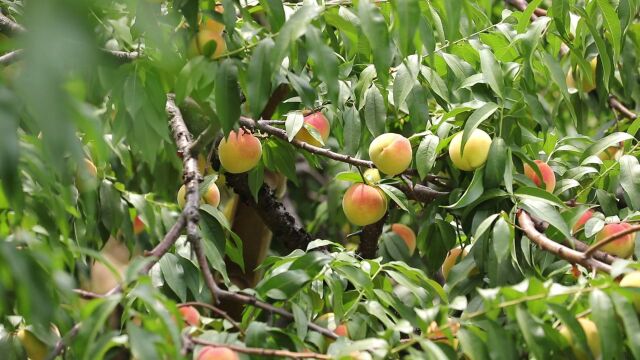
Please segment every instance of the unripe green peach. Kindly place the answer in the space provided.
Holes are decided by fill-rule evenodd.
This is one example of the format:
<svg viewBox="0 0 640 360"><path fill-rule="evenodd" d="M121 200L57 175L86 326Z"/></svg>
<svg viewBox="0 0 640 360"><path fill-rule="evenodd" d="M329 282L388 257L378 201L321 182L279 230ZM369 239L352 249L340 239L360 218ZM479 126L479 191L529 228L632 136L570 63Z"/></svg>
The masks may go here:
<svg viewBox="0 0 640 360"><path fill-rule="evenodd" d="M447 255L442 265L442 272L445 279L446 280L451 269L454 266L459 262L458 258L459 256L461 261L465 256L467 256L469 252L469 246L465 247L463 252L462 247L458 246L450 250Z"/></svg>
<svg viewBox="0 0 640 360"><path fill-rule="evenodd" d="M572 229L572 231L574 234L578 232L594 214L594 211L590 209L586 210L583 214L574 225Z"/></svg>
<svg viewBox="0 0 640 360"><path fill-rule="evenodd" d="M184 184L179 188L177 195L177 202L180 208L183 210L186 204L186 188Z"/></svg>
<svg viewBox="0 0 640 360"><path fill-rule="evenodd" d="M252 169L257 165L261 158L262 152L262 148L259 139L243 129L236 131L232 131L227 138L222 139L218 147L218 154L222 166L228 173L241 173L246 172Z"/></svg>
<svg viewBox="0 0 640 360"><path fill-rule="evenodd" d="M316 112L311 114L304 117L304 123L313 128L317 131L321 138L323 143L328 139L330 132L330 124L329 122L322 112ZM295 139L305 142L311 145L319 147L323 146L323 144L314 138L305 127L302 127L298 133L296 134Z"/></svg>
<svg viewBox="0 0 640 360"><path fill-rule="evenodd" d="M413 255L416 247L416 236L413 230L409 227L403 224L397 223L391 225L391 231L393 232L402 238L407 246L410 255Z"/></svg>
<svg viewBox="0 0 640 360"><path fill-rule="evenodd" d="M88 192L93 190L97 187L98 183L97 178L97 169L93 162L89 159L85 158L82 163L78 167L76 174L76 186L79 192L82 193Z"/></svg>
<svg viewBox="0 0 640 360"><path fill-rule="evenodd" d="M598 62L597 57L591 60L590 63L592 74L592 80L591 82L585 74L581 74L580 85L579 89L587 93L590 92L596 88L596 81L595 83L597 63ZM578 90L573 74L573 69L570 68L566 78L567 87L571 90L574 91Z"/></svg>
<svg viewBox="0 0 640 360"><path fill-rule="evenodd" d="M533 168L528 164L524 163L524 173L527 177L533 181L536 186L541 187L542 185L542 181L544 181L546 191L553 193L556 183L555 175L551 167L546 163L540 160L536 160L534 161L538 168L540 173L543 176L541 181L539 177Z"/></svg>
<svg viewBox="0 0 640 360"><path fill-rule="evenodd" d="M633 271L633 272L626 274L620 282L620 286L625 287L640 288L640 271ZM633 299L633 303L635 308L637 312L640 312L640 295L636 294Z"/></svg>
<svg viewBox="0 0 640 360"><path fill-rule="evenodd" d="M365 183L368 184L372 185L373 184L377 184L381 179L381 177L378 169L372 168L370 168L365 171L363 175Z"/></svg>
<svg viewBox="0 0 640 360"><path fill-rule="evenodd" d="M589 319L579 318L578 321L586 336L588 346L594 359L599 359L601 352L600 338L596 324ZM559 329L560 333L567 341L570 345L577 360L585 360L590 357L574 343L572 335L570 331L567 327L563 326Z"/></svg>
<svg viewBox="0 0 640 360"><path fill-rule="evenodd" d="M351 186L346 192L343 198L342 203L343 210L348 220L355 225L364 226L377 222L383 217L387 210L387 202L385 194L378 188L361 183L358 183Z"/></svg>
<svg viewBox="0 0 640 360"><path fill-rule="evenodd" d="M198 356L197 360L239 360L239 357L237 353L229 348L221 347L205 346L200 352Z"/></svg>
<svg viewBox="0 0 640 360"><path fill-rule="evenodd" d="M189 325L194 326L196 327L200 325L200 315L196 308L192 306L183 306L178 309L182 316L185 322Z"/></svg>
<svg viewBox="0 0 640 360"><path fill-rule="evenodd" d="M601 247L600 250L601 250L615 256L623 258L627 258L631 256L635 249L635 233L631 233L618 238ZM608 237L628 229L632 226L627 223L616 223L614 224L607 224L596 236L595 241L598 242Z"/></svg>
<svg viewBox="0 0 640 360"><path fill-rule="evenodd" d="M400 134L390 133L385 133L375 138L369 146L369 154L370 158L379 170L388 175L393 176L402 173L408 168L411 163L412 157L412 149L409 140Z"/></svg>
<svg viewBox="0 0 640 360"><path fill-rule="evenodd" d="M478 129L474 129L467 141L464 148L464 152L462 149L462 142L463 132L459 132L454 136L449 145L449 154L452 162L456 168L465 171L472 171L484 165L487 160L490 146L492 141L490 136L482 130Z"/></svg>

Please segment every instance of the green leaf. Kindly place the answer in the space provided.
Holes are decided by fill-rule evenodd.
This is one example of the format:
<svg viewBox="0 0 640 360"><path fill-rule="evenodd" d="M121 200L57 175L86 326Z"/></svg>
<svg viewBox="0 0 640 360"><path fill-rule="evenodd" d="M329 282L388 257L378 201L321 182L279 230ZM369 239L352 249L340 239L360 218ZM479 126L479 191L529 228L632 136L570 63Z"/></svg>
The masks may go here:
<svg viewBox="0 0 640 360"><path fill-rule="evenodd" d="M623 348L622 343L622 338L618 326L619 322L617 318L613 307L613 303L606 293L601 290L595 290L589 295L589 300L592 310L591 315L598 329L598 333L600 338L602 354L602 359L609 359L620 358L620 350Z"/></svg>
<svg viewBox="0 0 640 360"><path fill-rule="evenodd" d="M287 133L288 141L292 141L299 131L303 128L304 122L304 116L300 110L296 110L288 113L286 117L285 128Z"/></svg>
<svg viewBox="0 0 640 360"><path fill-rule="evenodd" d="M298 38L304 35L308 28L307 26L321 13L322 9L314 2L305 2L303 6L298 9L294 14L285 21L277 36L273 53L273 65L280 67L290 48Z"/></svg>
<svg viewBox="0 0 640 360"><path fill-rule="evenodd" d="M378 7L371 2L367 1L360 1L358 5L358 16L364 34L368 40L373 52L373 61L376 69L377 75L383 85L386 85L388 81L388 73L391 62L392 55L389 36L386 22Z"/></svg>
<svg viewBox="0 0 640 360"><path fill-rule="evenodd" d="M625 198L628 202L629 207L634 210L640 210L640 165L637 158L631 155L623 155L620 160L620 184L625 194Z"/></svg>
<svg viewBox="0 0 640 360"><path fill-rule="evenodd" d="M248 64L247 73L247 78L251 80L247 82L247 101L253 117L258 120L262 112L268 101L271 94L271 83L272 65L270 55L274 47L274 42L270 38L266 38L259 43L253 53L251 59Z"/></svg>
<svg viewBox="0 0 640 360"><path fill-rule="evenodd" d="M230 59L225 59L220 65L217 72L215 84L215 102L217 113L219 117L223 131L226 137L240 119L240 90L238 84L238 71L234 61Z"/></svg>
<svg viewBox="0 0 640 360"><path fill-rule="evenodd" d="M525 306L517 306L516 311L516 317L519 328L523 335L529 350L534 354L535 358L540 359L548 358L547 354L551 353L551 349L547 345L549 344L550 340L546 338L545 332L539 322L530 315Z"/></svg>
<svg viewBox="0 0 640 360"><path fill-rule="evenodd" d="M472 203L479 198L484 193L483 180L483 168L476 170L470 184L460 199L454 204L444 207L451 209L457 209L465 207Z"/></svg>
<svg viewBox="0 0 640 360"><path fill-rule="evenodd" d="M418 73L412 73L410 69L404 64L399 65L394 79L393 90L393 98L394 104L396 109L400 109L407 98L409 94L412 90L416 81Z"/></svg>
<svg viewBox="0 0 640 360"><path fill-rule="evenodd" d="M316 70L319 79L323 81L327 85L328 97L332 102L336 103L339 95L338 74L338 61L333 50L323 42L320 31L315 27L309 24L305 37L307 41L309 54L314 63L314 70Z"/></svg>
<svg viewBox="0 0 640 360"><path fill-rule="evenodd" d="M503 73L499 63L496 60L493 53L488 49L483 49L479 51L480 57L481 69L484 76L485 81L489 84L490 87L501 99L504 95L504 86Z"/></svg>
<svg viewBox="0 0 640 360"><path fill-rule="evenodd" d="M487 346L492 360L508 360L517 358L518 356L513 339L503 326L493 321L489 320L486 322L488 326Z"/></svg>
<svg viewBox="0 0 640 360"><path fill-rule="evenodd" d="M285 21L285 13L282 1L276 0L259 0L262 7L266 12L270 22L272 32L278 32L281 28Z"/></svg>
<svg viewBox="0 0 640 360"><path fill-rule="evenodd" d="M580 159L580 163L590 156L596 155L604 151L608 148L612 146L618 146L619 143L633 138L633 136L627 133L623 132L615 132L599 140L584 150Z"/></svg>
<svg viewBox="0 0 640 360"><path fill-rule="evenodd" d="M544 221L545 221L562 233L565 238L570 238L571 236L568 226L559 213L554 207L547 202L541 200L529 199L524 199L520 205L520 207L535 217Z"/></svg>
<svg viewBox="0 0 640 360"><path fill-rule="evenodd" d="M466 144L466 143L473 132L482 122L490 117L499 107L498 105L492 102L489 102L484 105L473 112L469 117L466 122L464 127L462 141L461 146L463 152Z"/></svg>
<svg viewBox="0 0 640 360"><path fill-rule="evenodd" d="M411 125L414 131L421 131L427 127L430 120L427 91L420 85L416 84L406 98L407 105L409 112Z"/></svg>
<svg viewBox="0 0 640 360"><path fill-rule="evenodd" d="M611 58L606 44L600 35L598 31L593 22L588 20L584 22L587 26L596 44L599 54L598 61L601 65L603 70L603 84L605 87L604 91L609 91L609 87L610 79L613 75L613 65L611 62ZM581 8L573 7L574 11L584 18L589 20L589 17L585 11Z"/></svg>
<svg viewBox="0 0 640 360"><path fill-rule="evenodd" d="M300 269L296 270L291 270L263 279L256 287L256 289L260 294L265 295L273 299L284 300L292 298L296 293L300 291L307 282L311 280L308 274L303 270Z"/></svg>
<svg viewBox="0 0 640 360"><path fill-rule="evenodd" d="M258 193L263 185L264 183L264 164L261 160L254 169L249 171L248 176L249 189L253 198L256 203L258 202Z"/></svg>
<svg viewBox="0 0 640 360"><path fill-rule="evenodd" d="M604 20L604 24L608 31L608 33L611 37L611 43L613 46L614 54L614 58L618 58L620 56L621 48L621 33L622 33L620 21L613 6L611 4L609 0L597 0L598 7L599 7L603 15Z"/></svg>
<svg viewBox="0 0 640 360"><path fill-rule="evenodd" d="M368 88L365 94L364 116L366 125L373 136L378 136L385 132L386 115L386 109L383 97L378 88L374 84Z"/></svg>
<svg viewBox="0 0 640 360"><path fill-rule="evenodd" d="M181 279L184 272L177 256L171 253L166 253L159 261L159 265L164 279L173 292L177 295L181 302L186 301L186 283Z"/></svg>
<svg viewBox="0 0 640 360"><path fill-rule="evenodd" d="M504 177L506 166L507 145L503 139L499 137L495 137L492 141L489 151L489 153L484 172L484 186L489 189L498 187L502 181Z"/></svg>
<svg viewBox="0 0 640 360"><path fill-rule="evenodd" d="M611 295L617 313L623 324L627 338L626 344L629 348L634 358L640 358L640 322L633 305L630 301L619 293L613 292Z"/></svg>
<svg viewBox="0 0 640 360"><path fill-rule="evenodd" d="M557 0L552 2L551 9L556 27L563 39L569 39L569 35L567 31L567 27L569 18L569 0Z"/></svg>
<svg viewBox="0 0 640 360"><path fill-rule="evenodd" d="M343 172L341 172L335 175L334 179L337 180L352 182L354 183L363 182L362 176L361 176L359 172L347 171Z"/></svg>
<svg viewBox="0 0 640 360"><path fill-rule="evenodd" d="M516 29L518 33L523 33L526 29L530 22L530 19L536 9L540 4L543 0L535 0L528 3L526 8L522 13L518 22ZM562 1L557 1L560 2Z"/></svg>
<svg viewBox="0 0 640 360"><path fill-rule="evenodd" d="M409 204L405 194L401 191L393 186L384 184L380 184L379 186L400 208L405 211L409 211Z"/></svg>
<svg viewBox="0 0 640 360"><path fill-rule="evenodd" d="M568 328L570 332L573 345L578 347L584 354L590 353L586 336L580 324L572 313L563 306L552 302L548 300L547 305L549 308L558 318L562 322L564 326Z"/></svg>
<svg viewBox="0 0 640 360"><path fill-rule="evenodd" d="M562 208L566 207L563 201L556 196L552 194L541 188L535 187L528 187L524 186L519 188L515 191L514 195L521 199L533 199L539 201L543 201L547 202L551 205L558 206Z"/></svg>
<svg viewBox="0 0 640 360"><path fill-rule="evenodd" d="M508 258L514 239L513 240L514 235L513 230L507 221L502 216L497 219L493 227L492 240L493 250L496 256L498 263L499 264L503 262Z"/></svg>
<svg viewBox="0 0 640 360"><path fill-rule="evenodd" d="M396 23L395 23L399 38L399 48L404 57L408 57L414 50L414 40L420 17L420 6L418 0L406 0L404 1L400 1L395 3L397 14Z"/></svg>
<svg viewBox="0 0 640 360"><path fill-rule="evenodd" d="M463 352L468 358L472 360L476 360L489 359L489 355L485 344L480 337L470 330L464 328L458 330L457 336L461 343Z"/></svg>
<svg viewBox="0 0 640 360"><path fill-rule="evenodd" d="M206 256L212 267L221 273L227 283L229 280L226 271L226 266L224 262L224 259L226 243L224 232L218 220L205 209L199 209L200 219L199 224L203 241Z"/></svg>
<svg viewBox="0 0 640 360"><path fill-rule="evenodd" d="M360 143L362 130L362 126L358 111L354 106L346 106L342 113L343 125L344 126L343 130L344 150L346 154L355 155L360 147Z"/></svg>
<svg viewBox="0 0 640 360"><path fill-rule="evenodd" d="M416 156L415 161L417 170L419 175L421 179L424 179L434 166L437 155L437 148L440 140L438 136L434 135L427 135L421 141L416 152Z"/></svg>

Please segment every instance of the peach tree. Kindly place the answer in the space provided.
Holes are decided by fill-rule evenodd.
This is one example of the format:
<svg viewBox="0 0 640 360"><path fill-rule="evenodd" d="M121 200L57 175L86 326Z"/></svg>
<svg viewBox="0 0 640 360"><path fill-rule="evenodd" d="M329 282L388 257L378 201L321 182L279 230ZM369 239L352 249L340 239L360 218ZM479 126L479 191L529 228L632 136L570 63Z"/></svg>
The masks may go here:
<svg viewBox="0 0 640 360"><path fill-rule="evenodd" d="M640 119L640 2L636 0L428 0L311 0L286 2L271 0L65 0L31 1L0 1L0 350L5 359L242 359L257 358L386 359L640 358L640 248L635 245L640 223Z"/></svg>

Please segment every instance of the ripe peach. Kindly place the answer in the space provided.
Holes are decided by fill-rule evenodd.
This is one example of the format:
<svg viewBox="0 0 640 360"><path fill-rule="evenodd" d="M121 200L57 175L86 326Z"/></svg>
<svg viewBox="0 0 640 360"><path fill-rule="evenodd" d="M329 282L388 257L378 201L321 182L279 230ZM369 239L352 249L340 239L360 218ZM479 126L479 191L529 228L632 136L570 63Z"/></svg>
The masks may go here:
<svg viewBox="0 0 640 360"><path fill-rule="evenodd" d="M640 288L640 271L634 271L629 273L624 276L620 282L620 286L627 287ZM636 295L633 300L633 303L637 312L640 312L640 296Z"/></svg>
<svg viewBox="0 0 640 360"><path fill-rule="evenodd" d="M249 132L242 129L230 132L227 139L223 138L218 147L218 153L221 164L226 171L230 173L241 173L246 172L254 168L260 160L262 155L262 148L259 140Z"/></svg>
<svg viewBox="0 0 640 360"><path fill-rule="evenodd" d="M211 181L207 189L202 196L203 199L205 203L210 205L214 207L218 206L220 202L220 192L218 187L215 182Z"/></svg>
<svg viewBox="0 0 640 360"><path fill-rule="evenodd" d="M377 168L385 174L392 176L402 173L408 168L412 160L412 149L409 140L400 134L390 133L385 133L375 138L369 146L369 156Z"/></svg>
<svg viewBox="0 0 640 360"><path fill-rule="evenodd" d="M361 183L358 183L351 186L346 192L343 198L342 203L343 210L348 220L355 225L363 226L375 223L383 217L387 210L387 202L385 194L378 188Z"/></svg>
<svg viewBox="0 0 640 360"><path fill-rule="evenodd" d="M615 256L623 258L627 258L631 256L635 249L635 233L631 233L623 236L601 247L600 250L601 250ZM596 236L595 241L598 242L608 237L630 228L632 226L627 223L616 223L614 224L607 224Z"/></svg>
<svg viewBox="0 0 640 360"><path fill-rule="evenodd" d="M485 132L479 129L474 129L466 143L463 152L462 143L463 132L459 132L454 136L449 145L449 154L452 162L456 168L465 171L472 171L484 165L487 160L490 146L492 141L491 137Z"/></svg>
<svg viewBox="0 0 640 360"><path fill-rule="evenodd" d="M326 117L325 117L323 113L318 111L304 117L304 123L313 128L317 131L321 138L323 143L322 143L315 139L305 127L302 127L298 133L296 134L295 139L302 141L314 146L321 147L326 140L329 136L330 132L330 124Z"/></svg>
<svg viewBox="0 0 640 360"><path fill-rule="evenodd" d="M592 80L591 82L585 74L581 74L580 85L580 90L581 90L587 93L590 92L596 88L596 82L595 82L597 63L598 62L597 57L590 61L593 82ZM568 73L566 79L567 86L572 93L578 90L573 74L573 70L574 69L570 68Z"/></svg>
<svg viewBox="0 0 640 360"><path fill-rule="evenodd" d="M598 359L600 357L601 351L600 339L597 327L595 323L589 319L579 318L578 321L586 336L588 346L592 354L594 359ZM583 352L573 341L571 332L566 326L562 326L559 331L561 335L565 338L570 345L577 360L589 359L589 355Z"/></svg>
<svg viewBox="0 0 640 360"><path fill-rule="evenodd" d="M34 360L42 360L46 359L49 353L49 349L47 345L41 340L32 332L25 328L21 328L16 334L16 336L20 342L24 349L29 359Z"/></svg>
<svg viewBox="0 0 640 360"><path fill-rule="evenodd" d="M133 226L133 230L135 235L139 235L141 233L145 230L145 225L141 218L138 216L136 216L134 220Z"/></svg>
<svg viewBox="0 0 640 360"><path fill-rule="evenodd" d="M207 50L211 45L206 45L211 42L215 43L215 50L210 55L210 59L215 59L219 57L226 52L226 43L221 33L202 28L192 40L188 51L191 56L202 55L206 55Z"/></svg>
<svg viewBox="0 0 640 360"><path fill-rule="evenodd" d="M97 169L93 162L89 159L85 158L82 163L78 167L76 174L76 186L79 192L83 193L94 190L98 186L97 175Z"/></svg>
<svg viewBox="0 0 640 360"><path fill-rule="evenodd" d="M370 185L378 183L381 179L381 177L378 169L372 168L370 168L365 171L363 175L365 183Z"/></svg>
<svg viewBox="0 0 640 360"><path fill-rule="evenodd" d="M449 317L448 322L449 329L453 336L453 343L450 342L447 336L443 330L441 330L436 321L431 322L427 330L429 335L429 339L434 339L435 342L439 342L450 346L456 349L458 346L458 340L456 335L460 328L460 323L456 321Z"/></svg>
<svg viewBox="0 0 640 360"><path fill-rule="evenodd" d="M413 230L409 227L403 224L397 223L391 225L391 231L395 233L402 238L407 246L410 256L414 253L416 246L416 236Z"/></svg>
<svg viewBox="0 0 640 360"><path fill-rule="evenodd" d="M593 210L589 209L587 209L574 225L572 229L572 231L574 234L578 232L581 228L582 229L586 222L593 216L594 212Z"/></svg>
<svg viewBox="0 0 640 360"><path fill-rule="evenodd" d="M555 175L551 167L546 163L541 160L536 160L534 161L538 168L540 173L545 184L546 191L551 192L554 190L556 183ZM542 182L532 167L525 163L524 166L524 175L532 180L536 186L540 187L542 186Z"/></svg>
<svg viewBox="0 0 640 360"><path fill-rule="evenodd" d="M239 360L239 357L237 353L229 348L221 347L205 346L200 352L198 356L197 360Z"/></svg>
<svg viewBox="0 0 640 360"><path fill-rule="evenodd" d="M196 327L200 325L200 315L196 308L192 306L183 306L178 309L186 323L192 326L196 326Z"/></svg>
<svg viewBox="0 0 640 360"><path fill-rule="evenodd" d="M348 337L348 329L345 323L340 324L336 323L335 316L334 312L330 312L322 315L317 318L314 322L319 325L330 330L335 332L339 336L343 336Z"/></svg>
<svg viewBox="0 0 640 360"><path fill-rule="evenodd" d="M462 247L458 246L450 250L447 255L442 265L442 269L443 275L446 280L451 269L455 264L459 262L458 258L459 256L461 261L469 252L469 246L465 247L463 253ZM460 257L461 253L463 255Z"/></svg>

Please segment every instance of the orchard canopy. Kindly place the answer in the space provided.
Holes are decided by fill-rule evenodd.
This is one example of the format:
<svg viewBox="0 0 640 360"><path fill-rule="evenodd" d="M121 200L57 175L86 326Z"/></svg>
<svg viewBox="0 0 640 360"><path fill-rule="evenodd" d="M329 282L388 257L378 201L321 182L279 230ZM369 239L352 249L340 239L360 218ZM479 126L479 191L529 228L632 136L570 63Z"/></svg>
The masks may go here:
<svg viewBox="0 0 640 360"><path fill-rule="evenodd" d="M640 359L640 247L635 244L640 225L640 0L290 0L0 0L0 359L303 359Z"/></svg>

